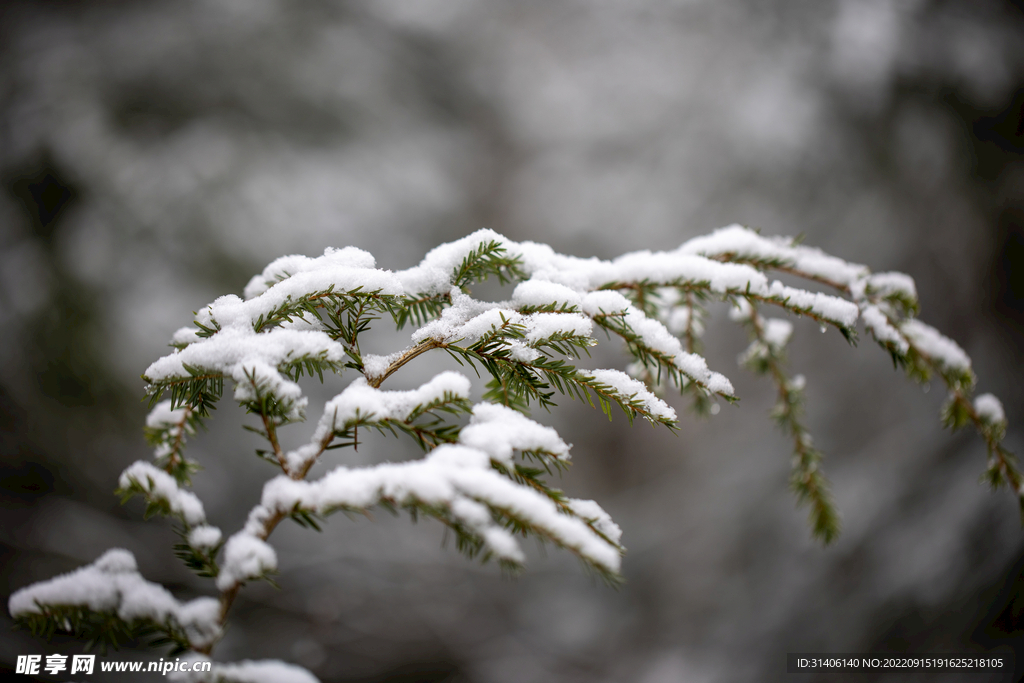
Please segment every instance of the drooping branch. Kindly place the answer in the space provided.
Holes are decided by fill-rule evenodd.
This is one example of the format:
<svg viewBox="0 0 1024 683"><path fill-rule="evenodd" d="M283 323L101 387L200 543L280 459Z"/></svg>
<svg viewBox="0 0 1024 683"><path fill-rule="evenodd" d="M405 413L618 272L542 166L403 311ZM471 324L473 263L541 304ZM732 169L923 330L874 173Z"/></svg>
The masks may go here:
<svg viewBox="0 0 1024 683"><path fill-rule="evenodd" d="M784 372L784 349L793 329L789 321L763 318L754 304L748 302L736 317L746 323L752 338L751 344L741 357L741 361L756 373L769 376L776 386L778 398L771 415L780 427L793 439L793 469L790 482L799 502L809 506L812 534L826 545L835 541L840 531L840 519L831 496L829 484L821 469L822 454L813 444L812 436L802 421L803 377L790 378Z"/></svg>
<svg viewBox="0 0 1024 683"><path fill-rule="evenodd" d="M972 425L985 442L989 460L985 477L994 488L1007 484L1017 497L1024 524L1024 479L1015 456L1001 444L1007 423L997 400L989 394L971 401L975 380L969 357L956 343L915 318L919 307L913 279L902 273L873 274L866 266L850 263L816 249L796 244L785 238L766 238L739 226L731 226L683 244L682 250L727 263L781 272L830 287L852 299L859 307L862 321L877 343L890 354L895 365L903 368L908 376L916 381L926 382L935 374L941 378L949 393L949 398L942 410L943 423L954 429ZM999 406L991 415L977 409L977 401L987 397L992 398L983 402Z"/></svg>

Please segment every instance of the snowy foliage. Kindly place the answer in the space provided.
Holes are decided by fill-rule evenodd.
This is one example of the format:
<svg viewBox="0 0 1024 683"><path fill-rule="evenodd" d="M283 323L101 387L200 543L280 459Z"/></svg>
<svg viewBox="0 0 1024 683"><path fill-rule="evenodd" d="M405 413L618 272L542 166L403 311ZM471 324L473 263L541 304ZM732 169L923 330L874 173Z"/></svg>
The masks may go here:
<svg viewBox="0 0 1024 683"><path fill-rule="evenodd" d="M813 534L827 544L839 533L839 520L801 406L806 380L786 375L785 350L795 328L791 319L765 316L768 307L837 330L853 344L859 323L918 382L937 374L950 391L942 416L951 428L973 425L988 446L987 480L1021 495L1022 480L1014 459L1001 445L1007 424L1001 402L990 394L972 397L975 380L969 357L957 344L917 319L917 292L911 277L897 273L876 273L785 238L767 238L740 226L729 226L665 252L635 252L610 261L561 255L542 243L516 243L486 229L430 251L418 266L399 272L378 269L372 255L356 248L328 249L321 257L287 256L276 260L246 285L244 298L225 295L197 312L193 325L173 334L173 350L144 372L152 405L145 432L154 450L153 462L132 463L119 478L122 497L143 496L148 513L173 517L182 541L175 549L189 568L210 579L219 595L180 603L163 588L142 579L129 552L112 549L87 568L22 589L11 597L9 609L18 621L42 636L65 630L102 644L153 636L196 658L208 658L221 635L236 594L247 582L267 578L279 567L269 536L286 518L315 529L334 511L362 513L379 506L437 520L454 532L459 550L517 571L525 561L519 538L529 535L562 547L611 583L620 579L621 530L595 501L571 499L545 479L570 465L570 447L554 430L527 417L531 406L552 407L560 394L598 404L608 416L616 405L629 417L677 429L677 411L664 399L670 387L689 395L697 412L716 413L718 401L735 402L734 385L699 354L710 301L728 301L731 319L745 327L751 341L739 362L774 382L779 396L772 415L793 441L792 488L809 513ZM228 381L236 401L257 419L252 429L268 444L256 454L278 467L242 528L226 538L208 522L202 502L188 487L197 466L184 456L185 443L221 396ZM326 450L358 445L359 430L408 436L426 452L420 460L355 468L339 466L313 481L307 475ZM443 372L412 391L388 391L381 384L416 356L444 352L490 380L475 403L470 379L460 372ZM334 373L353 377L325 406L310 440L288 450L278 434L283 426L305 419L307 401L297 379ZM314 681L312 674L280 661L219 664L202 681ZM412 329L407 348L383 354L363 353L359 336L383 316ZM596 342L598 330L621 340L631 360L628 374L615 369L587 369L577 364ZM515 286L509 301L493 302L474 299L471 286L490 277ZM769 275L782 272L831 293L787 286Z"/></svg>

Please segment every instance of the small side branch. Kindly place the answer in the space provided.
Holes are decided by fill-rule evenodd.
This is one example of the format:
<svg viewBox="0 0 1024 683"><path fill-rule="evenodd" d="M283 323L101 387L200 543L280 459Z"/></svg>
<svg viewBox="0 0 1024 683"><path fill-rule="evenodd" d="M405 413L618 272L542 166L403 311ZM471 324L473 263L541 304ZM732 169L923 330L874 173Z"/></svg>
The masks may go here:
<svg viewBox="0 0 1024 683"><path fill-rule="evenodd" d="M839 515L831 496L829 484L820 467L824 455L813 446L813 438L801 421L803 378L791 379L783 371L782 347L767 335L765 322L752 302L748 322L754 341L753 351L745 359L750 367L757 372L770 375L777 388L778 396L772 415L782 429L793 438L793 469L790 482L800 502L808 504L813 535L826 545L830 544L838 537L841 527Z"/></svg>
<svg viewBox="0 0 1024 683"><path fill-rule="evenodd" d="M287 470L285 458L276 433L276 425L273 418L261 412L260 416L265 431L265 435L273 450L274 455L283 470Z"/></svg>
<svg viewBox="0 0 1024 683"><path fill-rule="evenodd" d="M235 582L221 593L220 600L220 606L217 623L222 634L226 625L229 612L243 583ZM266 541L277 526L287 516L284 512L277 511L266 517L261 523L260 529L253 535L261 541ZM203 647L195 650L200 653L209 656L219 640L215 640Z"/></svg>
<svg viewBox="0 0 1024 683"><path fill-rule="evenodd" d="M367 378L367 382L371 387L378 388L389 377L407 363L420 355L436 348L442 348L444 344L436 340L428 339L410 348L401 354L398 358L391 362L382 374Z"/></svg>
<svg viewBox="0 0 1024 683"><path fill-rule="evenodd" d="M731 252L722 252L709 257L724 262L746 264L762 270L774 270L827 286L857 301L863 312L868 306L880 312L888 326L887 333L889 337L873 332L877 343L892 355L895 364L903 366L909 376L918 381L926 381L933 374L939 374L951 396L943 411L944 423L955 429L971 424L985 442L989 458L985 478L994 488L1009 484L1017 498L1024 525L1024 477L1019 468L1016 457L1001 444L1006 425L996 428L981 417L971 399L973 380L969 368L964 372L952 372L899 328L905 320L904 315L911 315L917 312L917 301L887 301L885 297L867 290L855 293L853 287L848 283L804 270L783 259L763 260ZM870 274L865 271L864 277L869 278Z"/></svg>

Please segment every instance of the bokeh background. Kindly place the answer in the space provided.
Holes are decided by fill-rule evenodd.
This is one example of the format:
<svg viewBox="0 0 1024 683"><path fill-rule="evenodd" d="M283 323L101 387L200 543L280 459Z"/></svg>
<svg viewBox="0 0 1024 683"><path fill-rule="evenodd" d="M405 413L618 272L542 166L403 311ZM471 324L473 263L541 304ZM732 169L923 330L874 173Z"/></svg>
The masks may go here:
<svg viewBox="0 0 1024 683"><path fill-rule="evenodd" d="M278 255L354 245L373 252L380 268L409 268L436 244L487 226L516 240L544 240L563 253L609 258L632 249L665 249L734 221L774 234L804 234L808 243L879 270L904 270L917 280L925 319L955 337L973 358L982 389L1001 396L1010 419L1009 447L1022 452L1020 353L1024 334L1024 9L1010 0L508 0L6 0L0 7L0 584L3 593L90 562L110 546L132 549L145 575L185 598L212 592L172 558L170 526L113 497L118 472L146 452L141 373L197 308L226 292L240 293L249 277ZM1024 671L1024 538L1013 496L980 486L984 445L970 434L951 435L940 428L941 387L914 386L868 339L852 350L837 334L798 323L790 367L808 377L808 415L844 516L844 536L831 548L816 546L787 486L788 444L767 419L773 390L735 366L745 335L727 320L709 326L709 364L733 378L743 401L706 421L687 417L678 436L602 416L578 404L541 417L576 445L566 490L599 500L624 529L626 584L616 592L587 576L564 552L534 552L526 575L512 581L443 547L440 525L379 516L373 521L332 518L323 534L282 526L273 538L281 557L280 589L258 584L244 590L217 659L280 658L307 666L324 681L503 683L564 681L662 683L785 679L785 652L1016 651ZM213 522L229 532L238 526L269 474L229 399L190 451L206 468L195 480ZM0 663L10 669L17 654L80 651L80 645L58 639L49 646L14 630L5 609L0 617ZM414 456L404 444L380 439L334 461L368 463ZM393 388L409 387L438 369L431 359L394 378ZM599 348L601 363L624 364L613 341ZM350 381L345 376L311 392L320 401ZM403 347L402 337L379 335L383 353Z"/></svg>

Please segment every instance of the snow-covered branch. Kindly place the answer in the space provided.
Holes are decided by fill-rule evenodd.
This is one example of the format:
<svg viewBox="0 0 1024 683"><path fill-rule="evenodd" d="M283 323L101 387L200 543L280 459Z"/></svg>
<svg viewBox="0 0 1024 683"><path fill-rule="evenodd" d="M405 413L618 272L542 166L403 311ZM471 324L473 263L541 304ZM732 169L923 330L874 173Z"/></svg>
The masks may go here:
<svg viewBox="0 0 1024 683"><path fill-rule="evenodd" d="M128 550L114 549L108 551L91 565L17 591L10 598L8 607L11 615L37 635L50 635L59 629L96 644L117 646L121 641L153 635L163 635L185 649L200 649L208 646L220 636L221 630L218 620L219 606L214 598L198 598L186 603L179 602L163 587L145 580L138 572L134 556Z"/></svg>
<svg viewBox="0 0 1024 683"><path fill-rule="evenodd" d="M10 604L11 615L41 636L67 630L85 638L128 639L160 634L197 659L210 657L242 586L277 572L279 558L269 539L284 519L316 528L334 511L364 513L378 506L438 520L455 534L460 551L517 570L527 561L518 537L538 537L568 551L612 583L620 579L621 530L595 501L570 498L546 479L569 468L569 446L555 431L527 417L530 406L554 407L560 394L598 405L610 417L615 404L628 416L678 429L677 413L662 391L669 385L691 394L699 411L715 413L718 400L737 401L733 384L699 354L710 301L725 300L751 336L740 362L773 380L779 397L772 415L794 443L793 487L799 501L810 506L812 533L827 544L838 535L839 521L801 407L805 379L785 374L785 349L794 329L793 321L762 315L769 306L855 340L858 321L911 377L922 382L937 374L951 391L942 419L954 429L971 424L989 449L987 480L994 486L1008 484L1022 501L1024 481L1012 455L1001 445L1008 426L1001 403L992 394L972 397L976 381L968 355L954 342L917 319L917 293L912 279L900 273L877 273L785 238L768 238L732 225L664 252L639 251L611 260L565 256L542 244L512 241L487 229L433 249L415 267L395 272L378 268L371 254L356 248L328 249L320 257L288 256L276 260L246 285L244 296L224 295L197 312L193 325L173 334L173 351L150 365L144 375L153 405L145 427L155 462L135 462L120 476L120 494L145 498L147 513L172 517L182 542L175 549L189 568L210 580L218 596L182 602L140 576L128 551L112 550L89 567L15 592ZM224 540L189 485L197 466L183 456L185 443L221 397L228 382L235 401L257 420L247 427L268 444L256 453L281 470L265 484L243 527ZM354 447L369 433L409 436L425 451L421 460L335 468L317 480L307 480L313 466L327 449ZM474 404L471 379L460 372L444 371L414 390L382 390L383 383L419 356L443 352L487 380L482 400ZM311 438L291 448L285 427L305 419L308 402L298 379L348 374L349 382L325 406ZM279 661L220 664L191 681L315 681L310 673ZM621 344L627 354L629 374L616 369L582 367L597 339L595 329ZM361 335L387 316L398 329L414 326L405 349L363 349ZM513 286L510 300L494 302L474 298L473 286L491 277ZM786 285L767 276L772 272L794 276L833 293Z"/></svg>

